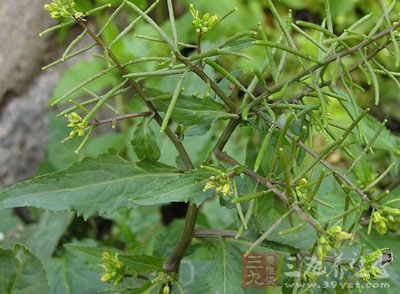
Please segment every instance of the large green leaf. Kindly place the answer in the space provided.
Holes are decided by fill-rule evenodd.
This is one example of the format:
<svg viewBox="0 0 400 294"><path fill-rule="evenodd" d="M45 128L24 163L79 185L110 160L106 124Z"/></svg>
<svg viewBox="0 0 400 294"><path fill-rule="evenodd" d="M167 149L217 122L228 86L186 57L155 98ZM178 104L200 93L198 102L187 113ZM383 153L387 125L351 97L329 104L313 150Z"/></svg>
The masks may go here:
<svg viewBox="0 0 400 294"><path fill-rule="evenodd" d="M22 230L15 234L10 234L4 241L0 242L0 246L4 248L12 248L17 243L21 243L28 247L35 255L43 261L45 259L50 258L56 247L62 235L65 231L73 218L73 214L70 212L53 212L45 211L41 217L38 223L23 227Z"/></svg>
<svg viewBox="0 0 400 294"><path fill-rule="evenodd" d="M155 163L150 164L141 162L136 164L124 160L116 156L110 155L104 155L97 158L87 158L59 172L44 175L14 186L0 192L0 210L7 208L26 206L31 206L56 211L73 210L82 215L86 218L97 213L101 215L109 215L119 207L129 206L129 199L135 195L143 195L157 187L173 179L179 178L179 174L171 167ZM176 201L180 200L183 195L178 195Z"/></svg>
<svg viewBox="0 0 400 294"><path fill-rule="evenodd" d="M221 238L216 245L214 257L207 275L207 283L209 287L210 293L221 294L235 293L236 294L244 293L241 287L241 282L242 278L241 273L241 254L239 250Z"/></svg>
<svg viewBox="0 0 400 294"><path fill-rule="evenodd" d="M47 272L50 285L50 289L49 294L87 294L96 293L108 286L100 281L100 273L96 272L88 267L78 258L68 253L59 258L53 258L45 262L45 267ZM30 292L33 293L44 293L42 292Z"/></svg>
<svg viewBox="0 0 400 294"><path fill-rule="evenodd" d="M147 205L162 204L182 201L186 202L191 201L198 205L211 196L211 192L204 192L203 189L212 173L207 171L195 170L183 174L177 178L172 179L154 189L151 189L144 193L137 193L130 199L134 204L141 205Z"/></svg>
<svg viewBox="0 0 400 294"><path fill-rule="evenodd" d="M49 289L44 268L42 266L38 258L31 253L26 248L19 244L14 246L13 250L0 249L0 293L24 294L41 293L47 293Z"/></svg>
<svg viewBox="0 0 400 294"><path fill-rule="evenodd" d="M150 126L151 119L149 117L145 117L140 125L139 124L134 134L134 137L132 141L133 148L137 156L140 160L151 160L156 161L160 158L161 154L160 148L158 147L156 137Z"/></svg>
<svg viewBox="0 0 400 294"><path fill-rule="evenodd" d="M222 104L218 103L209 97L199 98L195 96L190 96L180 95L173 111L172 116L173 120L190 128L186 135L201 135L210 129L213 122L220 119L227 119L237 117L237 115L227 112ZM170 103L170 99L157 99L153 101L156 107L162 112L166 112ZM148 91L149 97L154 97L166 94L156 90L152 89Z"/></svg>
<svg viewBox="0 0 400 294"><path fill-rule="evenodd" d="M155 272L163 270L163 264L160 258L154 256L142 255L136 255L121 253L117 256L128 268L137 272L144 273L148 273ZM73 254L89 266L95 269L103 271L99 265L102 263L102 254L106 251L110 251L110 249L92 246L91 247L74 244L66 244L65 246L69 252ZM113 249L112 252L117 250Z"/></svg>
<svg viewBox="0 0 400 294"><path fill-rule="evenodd" d="M143 255L134 255L122 254L117 257L126 265L124 266L128 267L128 268L137 272L144 273L159 272L163 270L163 265L161 260L153 256Z"/></svg>

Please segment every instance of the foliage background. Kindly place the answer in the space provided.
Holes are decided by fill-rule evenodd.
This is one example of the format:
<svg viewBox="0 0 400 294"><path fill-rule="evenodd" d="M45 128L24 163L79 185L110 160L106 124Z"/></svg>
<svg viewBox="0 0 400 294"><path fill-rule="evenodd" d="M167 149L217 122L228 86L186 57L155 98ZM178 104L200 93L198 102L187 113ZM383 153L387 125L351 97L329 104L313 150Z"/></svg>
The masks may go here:
<svg viewBox="0 0 400 294"><path fill-rule="evenodd" d="M183 224L182 220L176 219L166 227L161 221L160 209L157 205L130 210L124 208L106 217L92 217L86 220L66 212L50 212L38 209L29 209L33 222L26 224L10 210L0 211L0 231L6 237L0 243L1 248L13 248L22 252L32 259L38 258L43 263L50 285L50 293L92 293L106 287L99 279L101 269L98 265L99 248L113 247L130 251L156 252L165 257L176 242L179 231ZM45 158L38 170L38 174L60 170L81 158L113 152L131 160L138 160L131 143L137 127L137 122L124 122L115 130L96 133L78 156L74 151L80 143L75 140L60 144L68 132L64 120L57 118L51 110L48 115L48 141ZM200 10L222 15L236 5L239 9L237 13L208 34L204 46L222 41L228 36L246 30L253 30L259 21L266 24L268 34L273 39L277 39L277 29L270 13L264 8L263 1L251 0L188 1L182 0L176 4L181 15L177 22L179 41L190 43L196 40L192 31L191 16L185 9L193 1ZM372 114L379 120L388 119L389 130L384 132L375 145L377 151L368 163L364 162L358 172L360 181L368 182L376 171L383 171L392 161L399 162L400 142L398 136L400 121L398 87L385 76L379 76L381 85L381 102L378 107L373 104L373 89L367 85L365 93L356 93L359 106L372 108ZM209 251L198 247L195 241L183 263L181 276L184 281L190 273L192 266L196 265L196 283L189 288L196 290L189 293L204 293L211 288L214 293L221 293L218 285L213 285L214 273L206 273L207 269L218 267L211 263L221 261L221 251L234 265L228 285L233 288L227 293L239 293L240 275L240 262L234 252L244 245L239 242L217 241L211 242ZM381 10L377 0L358 1L331 0L333 20L338 33L364 15L372 12L371 23L377 20ZM98 71L102 66L100 62L95 59L76 63L66 70L55 88L50 101L56 98ZM122 60L129 60L135 57L168 54L168 49L151 42L147 42L130 35L115 46L114 50ZM203 206L198 223L205 228L229 229L237 225L235 211L219 206L218 202L212 201ZM324 17L323 1L313 0L283 0L277 5L283 15L292 8L294 18L320 23ZM185 144L196 164L200 164L207 158L216 139L218 127L204 133L201 129L190 130L194 135L186 138ZM249 78L249 72L262 62L262 48L248 48L252 56L259 56L259 60L236 59L234 64L227 58L225 66L230 67L232 72L245 81ZM272 249L275 241L286 243L284 256L294 248L309 248L315 238L313 231L305 229L293 236L270 241ZM252 128L242 127L226 149L240 162L248 161L251 155L246 155L247 137ZM396 255L400 254L397 234L387 235L383 239L373 233L372 237L366 239L366 246L371 249L390 247ZM160 146L162 163L174 165L177 154L165 137L155 132ZM270 224L263 219L257 220L254 226L267 227L278 217L282 208L267 199L259 212L270 216ZM321 187L322 200L335 203L339 188L333 178ZM142 107L131 96L117 98L115 107L125 112L140 111ZM173 92L176 78L151 79L146 85L167 92ZM105 91L117 82L117 76L108 75L87 87L93 91ZM205 90L203 84L193 75L185 81L184 94L191 95ZM60 47L78 31L73 29L58 32L54 37ZM400 286L400 266L395 264L390 270L392 290ZM347 125L346 116L338 105L332 104L329 110L341 124ZM382 189L398 181L398 168L394 168L381 184ZM78 1L79 9L85 11L110 1L86 1ZM169 23L165 21L166 13L162 8L152 16L169 32ZM154 34L153 30L144 22L139 22L135 34ZM116 38L117 28L114 23L104 32L105 40ZM363 126L370 137L376 129L377 124L371 120ZM395 71L394 62L390 56L380 56L386 67ZM347 161L346 155L338 154L327 159L336 164ZM108 12L96 16L96 21L99 26L106 21ZM309 43L300 44L302 51L314 50ZM325 217L333 215L332 210L321 208ZM35 257L24 248L14 247L16 243L23 243ZM144 1L132 1L144 8L149 4ZM94 259L98 261L92 269L86 265ZM390 197L398 196L400 189L392 190ZM117 20L124 24L128 23L130 16ZM293 74L290 67L285 69L284 75ZM321 141L321 146L325 145L324 138L315 138ZM79 248L93 248L84 253ZM152 70L151 66L145 66L143 70ZM224 126L224 122L216 122L217 126ZM395 8L400 13L400 2Z"/></svg>

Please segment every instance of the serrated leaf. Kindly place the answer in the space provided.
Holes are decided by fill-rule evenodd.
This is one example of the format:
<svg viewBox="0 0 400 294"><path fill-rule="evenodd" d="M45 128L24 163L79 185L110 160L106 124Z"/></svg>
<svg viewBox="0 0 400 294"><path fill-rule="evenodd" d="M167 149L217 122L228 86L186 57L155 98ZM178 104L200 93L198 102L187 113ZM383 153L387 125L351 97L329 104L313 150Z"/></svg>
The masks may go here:
<svg viewBox="0 0 400 294"><path fill-rule="evenodd" d="M117 256L124 264L128 268L137 272L142 273L160 272L163 270L163 266L162 261L158 258L153 256L141 255L135 255L121 254Z"/></svg>
<svg viewBox="0 0 400 294"><path fill-rule="evenodd" d="M0 293L26 294L37 293L47 293L49 289L45 271L38 258L33 255L28 249L21 245L18 244L14 246L13 250L0 249Z"/></svg>
<svg viewBox="0 0 400 294"><path fill-rule="evenodd" d="M235 293L236 294L244 293L241 284L242 277L241 274L241 252L231 244L220 238L216 245L216 250L209 269L207 277L207 284L208 284L210 293L221 294Z"/></svg>
<svg viewBox="0 0 400 294"><path fill-rule="evenodd" d="M149 117L145 117L142 122L138 125L136 130L134 134L134 137L132 141L134 151L136 154L139 160L145 160L156 161L160 158L161 154L160 148L158 146L157 142L156 137L150 126L151 119Z"/></svg>
<svg viewBox="0 0 400 294"><path fill-rule="evenodd" d="M163 265L162 261L158 258L153 256L143 255L136 255L120 253L119 252L118 257L128 268L137 272L144 273L148 273L155 272L163 270ZM73 254L91 267L96 269L100 269L100 265L102 262L102 254L106 251L110 251L108 248L94 247L83 246L75 244L67 244L63 246L65 246L69 252ZM117 250L110 250L115 251Z"/></svg>
<svg viewBox="0 0 400 294"><path fill-rule="evenodd" d="M17 243L21 243L28 247L42 262L45 259L50 258L63 234L72 220L73 216L72 212L49 212L47 211L41 216L40 221L36 224L28 225L16 234L10 234L4 241L0 242L0 246L7 248L11 248Z"/></svg>
<svg viewBox="0 0 400 294"><path fill-rule="evenodd" d="M69 252L84 263L88 265L88 267L95 269L98 271L102 270L101 266L102 254L104 250L96 246L85 246L77 244L72 243L70 244L64 244L64 246L67 250Z"/></svg>
<svg viewBox="0 0 400 294"><path fill-rule="evenodd" d="M45 267L48 275L50 286L49 294L69 294L92 293L97 293L105 288L107 285L101 282L99 273L89 268L78 258L68 253L59 258L53 258L45 262ZM31 292L34 293L44 293L42 292Z"/></svg>
<svg viewBox="0 0 400 294"><path fill-rule="evenodd" d="M226 112L226 111L223 105L215 101L209 97L199 98L195 96L190 96L180 95L171 116L174 121L191 128L185 135L202 135L210 129L212 123L220 119L228 119L237 117L237 115ZM168 108L170 100L168 99L157 99L152 101L161 112L165 112ZM154 97L166 94L154 89L148 91L149 97Z"/></svg>
<svg viewBox="0 0 400 294"><path fill-rule="evenodd" d="M7 208L30 206L47 209L53 211L73 210L82 215L86 218L97 213L101 215L109 215L118 208L129 206L130 203L128 199L135 195L143 195L159 186L179 177L175 169L162 164L141 162L136 164L112 155L104 155L96 158L88 158L74 164L62 171L44 175L11 187L0 192L0 210Z"/></svg>
<svg viewBox="0 0 400 294"><path fill-rule="evenodd" d="M139 205L146 205L163 204L173 202L186 202L191 201L198 205L211 196L211 192L204 192L203 189L208 181L209 177L213 175L213 174L207 171L194 170L183 174L177 178L172 179L159 186L144 193L136 193L135 196L130 199L132 203Z"/></svg>

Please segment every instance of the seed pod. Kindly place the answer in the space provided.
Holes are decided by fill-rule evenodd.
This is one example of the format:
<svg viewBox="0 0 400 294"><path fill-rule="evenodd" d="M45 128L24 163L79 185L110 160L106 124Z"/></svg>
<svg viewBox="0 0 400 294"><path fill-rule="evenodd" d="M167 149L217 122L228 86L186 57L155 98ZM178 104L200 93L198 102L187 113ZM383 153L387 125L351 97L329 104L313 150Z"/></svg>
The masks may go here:
<svg viewBox="0 0 400 294"><path fill-rule="evenodd" d="M285 96L286 96L288 87L288 84L285 84L283 88L279 91L275 93L274 93L267 98L271 101L275 101L279 100Z"/></svg>

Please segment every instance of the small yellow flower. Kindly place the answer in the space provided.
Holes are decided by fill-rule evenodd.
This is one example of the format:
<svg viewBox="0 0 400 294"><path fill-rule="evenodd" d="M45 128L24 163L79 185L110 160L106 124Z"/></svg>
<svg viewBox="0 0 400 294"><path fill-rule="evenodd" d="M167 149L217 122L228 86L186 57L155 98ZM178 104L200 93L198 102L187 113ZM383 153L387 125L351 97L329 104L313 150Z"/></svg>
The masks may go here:
<svg viewBox="0 0 400 294"><path fill-rule="evenodd" d="M360 269L356 274L356 276L362 279L363 281L368 282L369 280L378 278L382 273L382 272L381 268L377 267L375 264L379 257L381 257L384 251L380 249L373 252L368 255L362 260Z"/></svg>
<svg viewBox="0 0 400 294"><path fill-rule="evenodd" d="M200 17L199 12L199 10L195 9L194 5L192 3L189 8L190 11L192 15L193 19L192 23L197 33L202 34L200 33L205 33L207 32L218 23L219 19L218 16L207 13Z"/></svg>
<svg viewBox="0 0 400 294"><path fill-rule="evenodd" d="M218 193L222 193L223 196L229 196L233 194L233 189L232 185L231 180L225 172L220 171L220 174L216 176L211 176L206 184L203 189L204 192L209 190L213 188L215 188L216 192Z"/></svg>
<svg viewBox="0 0 400 294"><path fill-rule="evenodd" d="M333 226L327 230L324 234L322 234L318 240L317 255L320 260L323 260L329 253L332 248L338 249L341 245L341 243L345 240L351 239L352 235L346 232L342 231L342 227L335 225L337 226Z"/></svg>
<svg viewBox="0 0 400 294"><path fill-rule="evenodd" d="M82 15L80 16L84 15L80 12L75 11L75 8L76 4L74 0L54 0L53 2L44 5L44 10L50 13L51 17L54 18L69 17L77 15Z"/></svg>
<svg viewBox="0 0 400 294"><path fill-rule="evenodd" d="M376 210L371 216L373 224L375 224L375 227L378 233L382 235L386 233L388 229L400 223L400 209L385 206L381 208Z"/></svg>
<svg viewBox="0 0 400 294"><path fill-rule="evenodd" d="M105 272L104 273L101 277L101 281L106 282L108 282L114 280L114 284L116 285L121 282L124 278L125 274L125 267L123 263L119 260L117 252L115 255L114 253L114 255L108 252L103 252L102 259L102 266Z"/></svg>
<svg viewBox="0 0 400 294"><path fill-rule="evenodd" d="M67 128L68 126L71 130L70 135L69 133L70 138L73 138L77 136L84 136L87 126L88 128L88 123L84 123L82 118L78 113L74 112L71 113L66 115L67 121L68 121Z"/></svg>

